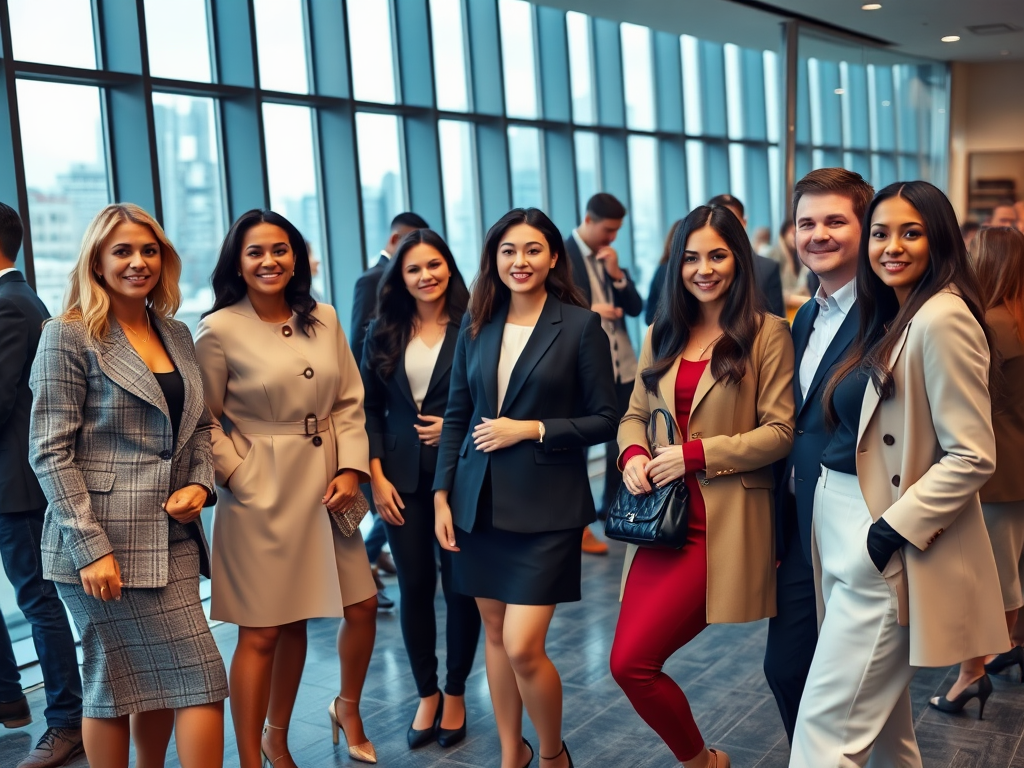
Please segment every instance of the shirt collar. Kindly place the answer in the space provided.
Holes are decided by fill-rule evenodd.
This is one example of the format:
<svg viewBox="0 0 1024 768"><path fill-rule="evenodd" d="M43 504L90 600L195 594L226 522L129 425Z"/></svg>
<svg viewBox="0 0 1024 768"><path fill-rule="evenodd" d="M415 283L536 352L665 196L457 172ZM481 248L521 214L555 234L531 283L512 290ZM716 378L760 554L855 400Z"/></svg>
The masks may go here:
<svg viewBox="0 0 1024 768"><path fill-rule="evenodd" d="M573 229L572 235L584 259L585 259L593 254L593 250L587 245L579 234L577 229Z"/></svg>
<svg viewBox="0 0 1024 768"><path fill-rule="evenodd" d="M382 249L380 252L380 256L381 256L390 261L391 256L390 255L387 251Z"/></svg>
<svg viewBox="0 0 1024 768"><path fill-rule="evenodd" d="M814 298L821 309L828 309L834 306L840 310L844 315L848 314L856 299L856 279L853 279L829 296L826 296L820 284Z"/></svg>
<svg viewBox="0 0 1024 768"><path fill-rule="evenodd" d="M11 268L7 268L7 269L0 270L0 278L1 278L9 273L18 271L16 266Z"/></svg>

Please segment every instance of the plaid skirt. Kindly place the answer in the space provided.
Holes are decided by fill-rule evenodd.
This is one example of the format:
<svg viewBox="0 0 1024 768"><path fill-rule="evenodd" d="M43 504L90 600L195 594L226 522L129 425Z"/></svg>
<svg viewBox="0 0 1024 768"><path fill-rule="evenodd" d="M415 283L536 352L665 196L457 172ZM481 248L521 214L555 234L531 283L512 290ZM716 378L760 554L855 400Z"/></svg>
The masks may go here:
<svg viewBox="0 0 1024 768"><path fill-rule="evenodd" d="M81 584L55 583L60 597L69 609L81 637L84 660L82 670L85 718L111 718L152 710L180 708L222 701L229 695L224 665L203 612L199 594L199 545L184 526L172 521L170 529L168 584L159 589L122 589L122 600L104 602L86 595Z"/></svg>

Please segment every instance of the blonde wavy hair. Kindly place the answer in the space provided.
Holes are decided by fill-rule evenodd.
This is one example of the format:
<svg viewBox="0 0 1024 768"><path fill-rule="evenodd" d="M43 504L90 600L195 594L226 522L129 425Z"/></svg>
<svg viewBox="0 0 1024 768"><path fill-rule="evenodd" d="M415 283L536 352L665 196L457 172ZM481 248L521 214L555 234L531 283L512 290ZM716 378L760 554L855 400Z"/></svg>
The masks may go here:
<svg viewBox="0 0 1024 768"><path fill-rule="evenodd" d="M107 206L95 216L84 234L79 256L70 277L62 319L83 321L90 336L99 340L108 334L110 327L108 316L110 309L109 296L96 274L100 262L102 245L120 223L133 223L148 227L161 247L161 274L157 283L148 295L146 305L160 317L171 319L180 306L182 299L178 283L181 272L181 259L157 221L139 206L129 203L118 203Z"/></svg>

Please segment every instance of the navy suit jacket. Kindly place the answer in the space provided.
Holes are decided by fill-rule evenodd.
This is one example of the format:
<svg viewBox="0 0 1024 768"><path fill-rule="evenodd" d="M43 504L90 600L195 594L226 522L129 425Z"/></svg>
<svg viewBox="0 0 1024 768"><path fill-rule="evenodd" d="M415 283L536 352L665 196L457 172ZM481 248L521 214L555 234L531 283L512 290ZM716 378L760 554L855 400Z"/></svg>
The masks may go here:
<svg viewBox="0 0 1024 768"><path fill-rule="evenodd" d="M780 266L772 259L754 253L754 270L755 282L765 304L765 309L775 315L785 318L786 314L781 279Z"/></svg>
<svg viewBox="0 0 1024 768"><path fill-rule="evenodd" d="M571 235L563 241L572 267L572 273L575 285L582 293L589 307L593 303L589 275L582 254L574 237ZM621 289L617 289L612 286L612 294L610 298L614 306L622 308L625 316L638 317L643 310L643 301L627 271L623 269L626 279L626 286Z"/></svg>
<svg viewBox="0 0 1024 768"><path fill-rule="evenodd" d="M352 316L350 330L350 344L354 358L358 364L362 360L364 343L366 338L368 324L376 314L377 291L389 259L382 254L376 264L366 270L356 281L354 286Z"/></svg>
<svg viewBox="0 0 1024 768"><path fill-rule="evenodd" d="M500 306L474 339L469 334L469 314L464 318L453 361L449 399L442 431L434 490L448 490L454 525L468 531L474 528L479 497L489 470L491 476L494 527L508 531L531 533L581 528L595 520L595 509L587 472L586 447L615 439L618 417L610 348L598 315L584 308L563 303L549 294L536 326L513 369L500 412L497 406L497 370L508 305ZM517 420L542 420L546 428L543 443L528 440L488 454L475 448L472 430L486 418L506 417Z"/></svg>
<svg viewBox="0 0 1024 768"><path fill-rule="evenodd" d="M413 425L421 424L417 417L421 414L444 417L448 402L451 369L459 332L459 323L449 323L421 408L417 409L406 373L403 350L395 370L386 382L377 375L370 362L375 351L374 320L367 330L360 370L365 391L364 402L370 457L380 459L385 476L400 493L412 493L418 490L421 473L433 474L436 468L438 447L422 444Z"/></svg>
<svg viewBox="0 0 1024 768"><path fill-rule="evenodd" d="M778 494L788 493L790 475L794 475L794 483L799 537L807 563L811 563L811 527L814 493L820 471L821 457L831 438L831 434L826 425L823 405L821 397L833 372L842 361L857 335L859 323L859 306L854 303L820 362L809 386L806 400L801 395L800 366L819 308L817 302L812 299L802 305L795 316L792 329L795 349L794 396L796 415L793 447L785 465L785 473L779 484ZM780 512L777 521L777 540L778 556L782 557L785 541L781 526L781 511L787 507L780 500L775 506Z"/></svg>

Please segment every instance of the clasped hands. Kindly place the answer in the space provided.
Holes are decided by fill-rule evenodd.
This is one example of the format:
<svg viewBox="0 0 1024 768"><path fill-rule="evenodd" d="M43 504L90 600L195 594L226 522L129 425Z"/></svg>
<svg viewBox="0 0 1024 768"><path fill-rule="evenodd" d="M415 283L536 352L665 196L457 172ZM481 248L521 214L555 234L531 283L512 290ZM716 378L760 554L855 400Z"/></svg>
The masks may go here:
<svg viewBox="0 0 1024 768"><path fill-rule="evenodd" d="M654 451L654 459L641 455L634 456L626 464L623 471L623 481L628 491L634 495L650 493L654 487L659 487L683 477L686 469L681 445L658 446Z"/></svg>

